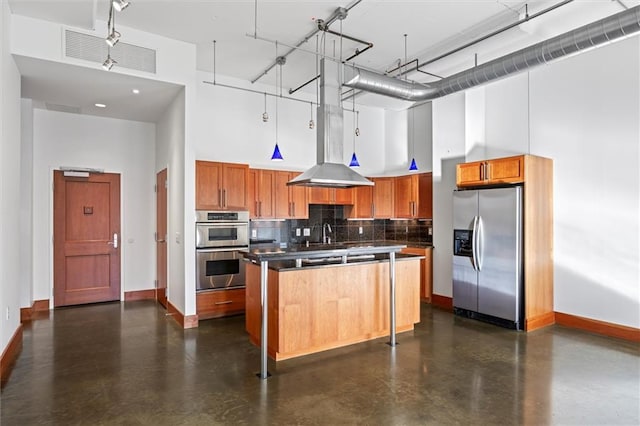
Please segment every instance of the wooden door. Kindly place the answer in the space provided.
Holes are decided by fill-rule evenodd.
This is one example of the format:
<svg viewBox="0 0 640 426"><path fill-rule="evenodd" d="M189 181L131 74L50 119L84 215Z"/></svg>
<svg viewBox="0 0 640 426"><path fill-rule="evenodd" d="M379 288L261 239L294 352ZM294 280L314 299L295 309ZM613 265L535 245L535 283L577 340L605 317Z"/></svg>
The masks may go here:
<svg viewBox="0 0 640 426"><path fill-rule="evenodd" d="M223 163L222 172L222 208L229 210L247 210L248 206L247 192L249 177L249 167L245 164Z"/></svg>
<svg viewBox="0 0 640 426"><path fill-rule="evenodd" d="M222 208L222 163L203 161L196 161L196 210L218 210Z"/></svg>
<svg viewBox="0 0 640 426"><path fill-rule="evenodd" d="M62 171L54 171L54 307L109 301L120 300L120 248L121 244L120 223L120 175L107 173L101 174L92 174L87 178L65 177Z"/></svg>
<svg viewBox="0 0 640 426"><path fill-rule="evenodd" d="M373 188L373 218L390 218L394 217L394 207L395 203L394 196L394 178L373 178L375 185Z"/></svg>
<svg viewBox="0 0 640 426"><path fill-rule="evenodd" d="M157 173L156 194L156 215L157 219L156 236L156 255L157 259L156 286L156 300L166 308L167 306L167 213L167 168Z"/></svg>

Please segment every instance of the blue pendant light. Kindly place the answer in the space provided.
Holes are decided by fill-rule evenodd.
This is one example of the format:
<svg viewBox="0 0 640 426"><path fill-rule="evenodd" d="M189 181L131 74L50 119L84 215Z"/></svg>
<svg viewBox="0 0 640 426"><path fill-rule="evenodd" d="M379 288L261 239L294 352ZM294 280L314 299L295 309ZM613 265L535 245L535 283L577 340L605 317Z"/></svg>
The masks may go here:
<svg viewBox="0 0 640 426"><path fill-rule="evenodd" d="M356 124L355 103L355 92L352 97L352 107L354 128L353 141L353 152L350 163L349 162L349 167L360 167L360 165L357 158L355 150L355 144L356 138L359 134L359 129Z"/></svg>
<svg viewBox="0 0 640 426"><path fill-rule="evenodd" d="M352 157L350 162L349 167L360 167L360 165L356 156L356 154L357 153L353 152Z"/></svg>
<svg viewBox="0 0 640 426"><path fill-rule="evenodd" d="M272 155L271 158L272 161L283 161L283 158L279 149L279 148L277 141Z"/></svg>
<svg viewBox="0 0 640 426"><path fill-rule="evenodd" d="M278 144L278 98L276 95L275 112L275 122L276 142L273 153L271 157L271 161L283 161L283 157L280 151ZM278 69L279 67L280 73L279 77L280 81L280 98L282 95L281 91L282 89L282 71L281 67L285 62L285 57L278 57L277 53L278 51L278 46L276 41L276 63L278 66L276 69L276 90L278 83Z"/></svg>
<svg viewBox="0 0 640 426"><path fill-rule="evenodd" d="M409 169L409 171L418 171L418 168L416 163L415 158L412 158L411 163Z"/></svg>

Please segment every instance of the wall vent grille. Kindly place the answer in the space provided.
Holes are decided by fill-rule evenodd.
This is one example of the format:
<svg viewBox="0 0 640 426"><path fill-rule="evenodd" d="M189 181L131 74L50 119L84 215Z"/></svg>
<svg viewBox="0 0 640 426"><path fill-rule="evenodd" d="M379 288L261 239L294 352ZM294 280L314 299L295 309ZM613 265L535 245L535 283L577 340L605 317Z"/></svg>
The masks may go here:
<svg viewBox="0 0 640 426"><path fill-rule="evenodd" d="M69 30L65 30L65 56L102 64L107 57L108 51L108 47L103 38L90 35ZM141 71L152 73L156 74L156 50L125 43L121 41L113 48L111 48L111 57L117 62L116 66Z"/></svg>

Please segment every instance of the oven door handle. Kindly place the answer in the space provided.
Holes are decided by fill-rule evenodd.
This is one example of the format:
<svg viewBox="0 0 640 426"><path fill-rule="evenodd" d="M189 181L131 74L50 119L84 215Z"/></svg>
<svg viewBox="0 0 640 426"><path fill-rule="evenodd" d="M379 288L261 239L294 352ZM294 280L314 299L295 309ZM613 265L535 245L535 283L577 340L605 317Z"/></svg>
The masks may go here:
<svg viewBox="0 0 640 426"><path fill-rule="evenodd" d="M239 251L246 251L250 248L247 246L240 246L236 247L224 247L208 248L210 247L204 248L196 247L196 252L208 253L209 252L218 252Z"/></svg>

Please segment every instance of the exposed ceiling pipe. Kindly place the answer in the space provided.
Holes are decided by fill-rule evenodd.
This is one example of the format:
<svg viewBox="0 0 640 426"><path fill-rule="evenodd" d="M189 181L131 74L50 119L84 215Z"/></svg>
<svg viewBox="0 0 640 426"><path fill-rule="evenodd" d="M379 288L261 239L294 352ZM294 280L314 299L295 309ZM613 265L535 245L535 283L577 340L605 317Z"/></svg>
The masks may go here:
<svg viewBox="0 0 640 426"><path fill-rule="evenodd" d="M423 101L438 98L456 92L464 90L517 73L527 70L535 66L545 64L566 56L590 49L640 32L640 5L608 17L504 56L481 65L429 84L406 81L351 66L344 66L345 86L409 101Z"/></svg>

